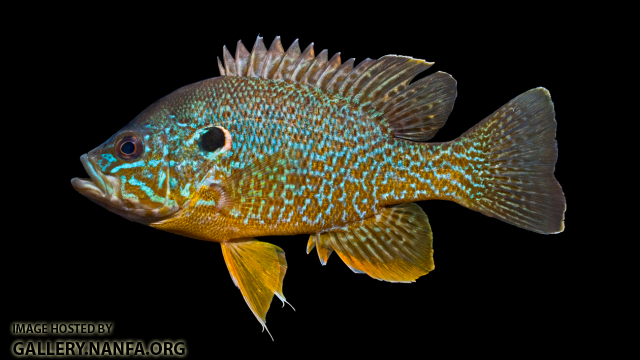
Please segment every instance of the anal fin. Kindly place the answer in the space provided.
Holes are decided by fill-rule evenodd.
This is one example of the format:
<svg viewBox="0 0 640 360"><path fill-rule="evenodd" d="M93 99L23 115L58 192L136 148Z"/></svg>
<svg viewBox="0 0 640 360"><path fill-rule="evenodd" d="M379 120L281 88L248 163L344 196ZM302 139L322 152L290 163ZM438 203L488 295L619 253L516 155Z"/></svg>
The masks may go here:
<svg viewBox="0 0 640 360"><path fill-rule="evenodd" d="M276 245L258 241L254 239L236 239L221 243L224 259L233 281L240 290L247 304L260 323L266 328L266 315L274 295L278 296L284 303L286 301L282 291L283 281L287 267L284 251Z"/></svg>
<svg viewBox="0 0 640 360"><path fill-rule="evenodd" d="M432 239L432 234L427 215L417 204L409 203L383 209L380 213L375 216L346 226L342 228L316 237L316 246L323 265L329 256L324 257L320 254L335 251L350 269L356 273L365 273L376 279L392 282L413 282L419 277L426 274L434 269ZM326 249L322 253L319 249Z"/></svg>

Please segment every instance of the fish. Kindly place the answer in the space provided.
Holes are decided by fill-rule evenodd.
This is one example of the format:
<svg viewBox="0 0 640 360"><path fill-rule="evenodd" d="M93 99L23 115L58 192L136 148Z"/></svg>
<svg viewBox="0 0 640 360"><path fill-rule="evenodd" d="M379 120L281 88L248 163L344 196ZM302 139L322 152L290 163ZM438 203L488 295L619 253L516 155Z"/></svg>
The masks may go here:
<svg viewBox="0 0 640 360"><path fill-rule="evenodd" d="M387 282L409 283L434 270L433 235L428 216L415 202L435 199L452 201L515 226L542 234L562 233L567 200L554 174L557 155L555 108L548 90L539 86L516 97L458 137L448 142L428 142L447 121L457 96L457 83L451 75L439 71L412 82L414 78L434 64L408 56L390 55L375 59L341 61L340 52L330 58L327 49L315 55L313 42L302 52L297 39L285 50L277 36L268 49L259 35L250 53L240 40L233 56L224 45L222 60L216 59L220 76L182 87L153 103L99 146L79 158L89 177L70 180L74 189L93 202L126 219L185 237L219 243L231 278L260 324L266 329L266 315L275 296L287 304L282 288L288 262L282 248L256 239L262 236L309 234L306 253L315 249L323 266L334 252L354 272Z"/></svg>

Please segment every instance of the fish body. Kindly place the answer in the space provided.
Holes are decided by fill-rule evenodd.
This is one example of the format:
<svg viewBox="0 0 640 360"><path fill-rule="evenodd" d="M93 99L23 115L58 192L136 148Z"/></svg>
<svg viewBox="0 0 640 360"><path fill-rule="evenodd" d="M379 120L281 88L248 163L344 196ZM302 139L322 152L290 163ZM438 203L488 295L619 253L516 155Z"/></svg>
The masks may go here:
<svg viewBox="0 0 640 360"><path fill-rule="evenodd" d="M562 232L565 206L564 194L553 175L557 154L553 105L545 88L534 89L520 95L455 140L442 143L426 143L446 122L456 97L456 82L449 74L438 72L411 84L413 77L433 64L421 60L393 55L355 65L353 59L341 64L339 54L328 60L326 50L315 56L312 45L301 53L296 41L285 53L278 37L267 51L260 36L250 54L240 42L234 58L224 47L224 64L218 60L221 76L186 86L155 102L103 144L80 158L91 179L72 179L73 186L89 199L124 217L172 233L219 243L232 278L262 326L273 295L285 300L281 290L287 263L282 248L255 240L255 236L311 234L306 252L316 248L323 265L334 251L355 272L391 282L409 282L433 270L432 232L426 215L413 201L434 199L450 200L520 227L541 233Z"/></svg>
<svg viewBox="0 0 640 360"><path fill-rule="evenodd" d="M362 111L355 109L343 98L327 96L313 88L298 84L279 84L273 80L233 77L222 77L192 85L203 90L185 89L188 93L203 93L196 109L191 107L192 97L180 105L177 114L199 120L186 126L179 137L186 138L208 118L233 134L233 147L220 162L215 179L221 182L226 177L287 148L302 153L296 165L298 172L279 184L256 203L257 197L250 197L251 203L238 212L219 212L217 202L196 201L177 219L171 219L152 226L205 240L222 241L235 238L271 235L289 235L321 232L373 216L381 208L399 203L438 198L453 199L461 189L453 188L441 192L440 179L450 177L467 183L463 173L457 174L451 163L455 157L448 144L415 143L395 138L390 134L391 130ZM216 187L200 187L201 192L193 198L210 198L218 195ZM195 228L188 224L205 222L208 226ZM213 215L218 219L203 220ZM469 193L473 187L469 186L464 193Z"/></svg>

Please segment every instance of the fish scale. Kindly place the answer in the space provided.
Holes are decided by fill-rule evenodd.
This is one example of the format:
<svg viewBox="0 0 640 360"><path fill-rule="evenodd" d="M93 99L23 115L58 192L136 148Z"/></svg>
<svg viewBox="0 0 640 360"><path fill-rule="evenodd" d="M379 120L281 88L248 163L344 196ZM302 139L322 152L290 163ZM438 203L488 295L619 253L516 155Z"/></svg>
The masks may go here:
<svg viewBox="0 0 640 360"><path fill-rule="evenodd" d="M239 41L234 57L223 47L223 62L217 61L222 76L183 87L154 103L100 146L80 158L91 179L72 179L74 188L98 204L123 217L169 232L220 244L230 276L261 325L266 325L266 314L274 296L286 301L282 289L287 263L282 248L256 240L255 236L309 234L307 253L316 248L320 262L324 265L334 251L351 271L389 282L411 282L433 270L433 235L427 214L413 202L434 199L448 200L528 230L545 234L563 232L566 203L562 189L553 174L557 157L555 113L548 90L536 88L519 95L453 141L439 143L427 143L447 121L457 95L455 79L439 71L412 83L412 78L433 64L405 56L389 55L376 60L366 59L354 67L354 59L342 63L338 53L329 59L326 49L316 56L312 44L301 52L297 40L285 51L277 37L268 50L259 36L250 54Z"/></svg>

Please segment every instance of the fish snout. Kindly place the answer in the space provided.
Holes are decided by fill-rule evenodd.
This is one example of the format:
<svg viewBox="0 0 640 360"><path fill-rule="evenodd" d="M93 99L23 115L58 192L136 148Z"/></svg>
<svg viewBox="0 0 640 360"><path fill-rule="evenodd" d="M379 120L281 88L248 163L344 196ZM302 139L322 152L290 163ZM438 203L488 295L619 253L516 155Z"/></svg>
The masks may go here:
<svg viewBox="0 0 640 360"><path fill-rule="evenodd" d="M78 191L86 195L93 195L93 197L106 197L108 194L107 187L104 180L96 170L93 163L85 153L79 158L90 179L82 178L73 178L71 181L72 186Z"/></svg>

